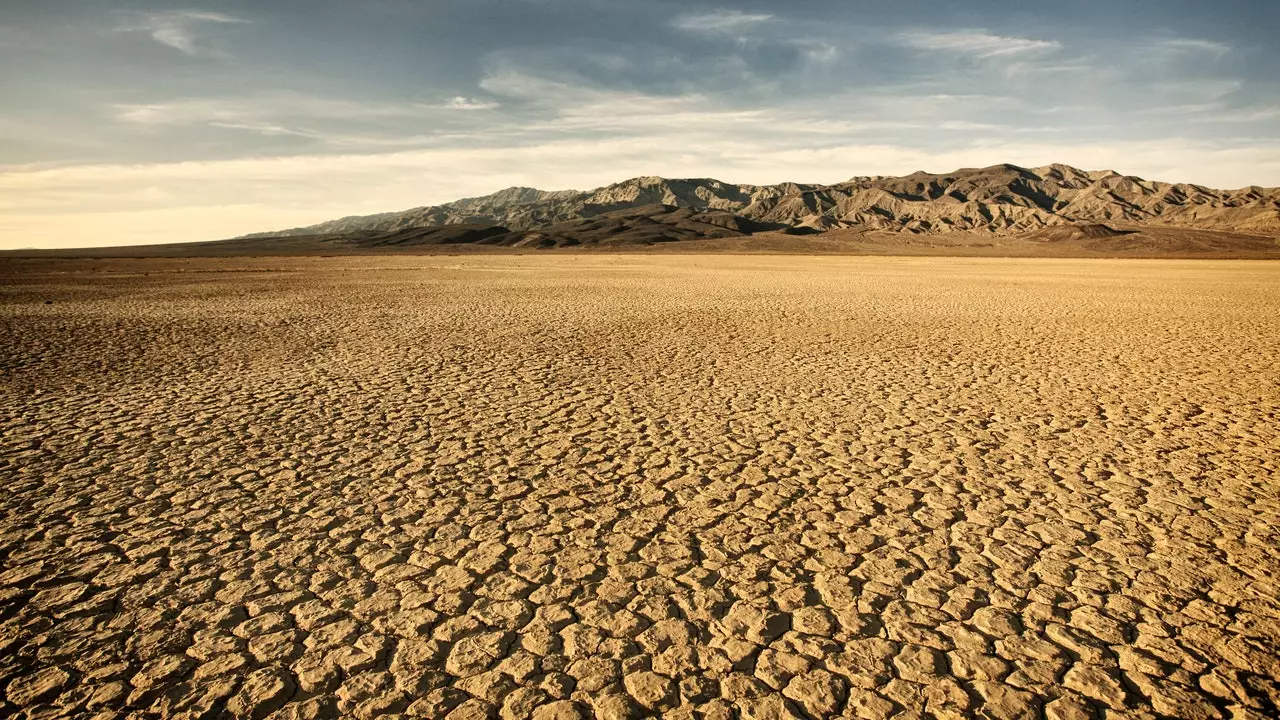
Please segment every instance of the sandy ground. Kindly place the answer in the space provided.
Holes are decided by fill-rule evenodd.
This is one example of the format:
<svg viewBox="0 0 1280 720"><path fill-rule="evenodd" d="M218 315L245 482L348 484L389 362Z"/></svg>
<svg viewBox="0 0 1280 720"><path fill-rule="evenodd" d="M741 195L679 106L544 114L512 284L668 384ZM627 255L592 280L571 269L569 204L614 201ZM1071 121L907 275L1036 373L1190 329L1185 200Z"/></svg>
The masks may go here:
<svg viewBox="0 0 1280 720"><path fill-rule="evenodd" d="M157 717L575 717L1275 718L1280 697L1280 264L1270 262L824 258L583 255L186 260L6 261L0 265L0 689L0 716Z"/></svg>

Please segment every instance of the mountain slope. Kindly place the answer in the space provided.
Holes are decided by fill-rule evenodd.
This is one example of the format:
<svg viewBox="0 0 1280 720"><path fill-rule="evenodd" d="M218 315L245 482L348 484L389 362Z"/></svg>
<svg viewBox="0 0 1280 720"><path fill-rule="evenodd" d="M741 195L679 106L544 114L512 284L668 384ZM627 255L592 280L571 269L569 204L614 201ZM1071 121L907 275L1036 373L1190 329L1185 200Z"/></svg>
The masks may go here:
<svg viewBox="0 0 1280 720"><path fill-rule="evenodd" d="M493 225L517 232L547 231L553 226L629 209L660 205L700 212L732 213L746 222L816 230L854 227L924 234L958 231L978 231L1009 235L1080 223L1146 224L1273 235L1280 234L1280 189L1252 187L1232 191L1214 190L1196 185L1155 182L1107 171L1089 172L1057 164L1031 169L1008 165L935 174L920 172L901 177L858 177L833 185L780 184L771 186L737 185L710 179L671 179L642 176L591 191L542 191L517 186L486 196L400 212L341 219L310 227L248 237L384 233L443 225Z"/></svg>

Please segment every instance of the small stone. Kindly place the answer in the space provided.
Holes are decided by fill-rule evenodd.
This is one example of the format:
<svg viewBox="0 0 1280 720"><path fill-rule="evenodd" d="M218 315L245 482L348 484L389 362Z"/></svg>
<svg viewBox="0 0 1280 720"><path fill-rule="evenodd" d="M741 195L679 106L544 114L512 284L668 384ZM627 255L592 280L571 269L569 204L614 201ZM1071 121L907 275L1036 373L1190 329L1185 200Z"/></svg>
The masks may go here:
<svg viewBox="0 0 1280 720"><path fill-rule="evenodd" d="M1215 706L1203 696L1180 687L1165 682L1160 688L1151 694L1151 701L1152 707L1157 713L1173 717L1185 718L1189 720L1211 720L1221 716Z"/></svg>
<svg viewBox="0 0 1280 720"><path fill-rule="evenodd" d="M1101 667L1078 664L1069 669L1063 679L1063 684L1068 688L1076 691L1089 698L1102 703L1116 710L1122 710L1125 706L1126 692L1118 680Z"/></svg>
<svg viewBox="0 0 1280 720"><path fill-rule="evenodd" d="M27 603L33 607L53 612L61 608L71 607L79 601L89 592L89 585L85 583L69 583L42 590L29 599Z"/></svg>
<svg viewBox="0 0 1280 720"><path fill-rule="evenodd" d="M523 650L517 650L499 662L496 669L510 676L519 684L523 684L540 671L541 662L539 657Z"/></svg>
<svg viewBox="0 0 1280 720"><path fill-rule="evenodd" d="M561 700L537 707L532 714L532 720L586 720L587 715L583 708L578 703L568 700Z"/></svg>
<svg viewBox="0 0 1280 720"><path fill-rule="evenodd" d="M216 656L198 667L193 674L193 678L196 682L209 678L231 675L240 675L249 667L249 660L239 653L230 653Z"/></svg>
<svg viewBox="0 0 1280 720"><path fill-rule="evenodd" d="M847 683L843 678L824 670L815 670L803 675L792 678L783 691L784 696L799 703L810 716L824 717L836 714L843 705L847 696Z"/></svg>
<svg viewBox="0 0 1280 720"><path fill-rule="evenodd" d="M271 720L327 720L340 716L333 697L312 697L302 701L287 704L271 716Z"/></svg>
<svg viewBox="0 0 1280 720"><path fill-rule="evenodd" d="M893 663L902 679L923 684L929 684L945 671L945 664L942 654L935 650L920 645L908 644L903 647Z"/></svg>
<svg viewBox="0 0 1280 720"><path fill-rule="evenodd" d="M635 720L641 716L630 696L618 694L612 694L596 697L591 697L591 703L597 720Z"/></svg>
<svg viewBox="0 0 1280 720"><path fill-rule="evenodd" d="M190 669L195 665L195 661L188 656L174 654L160 657L145 664L142 668L131 680L132 685L136 688L144 690L175 684Z"/></svg>
<svg viewBox="0 0 1280 720"><path fill-rule="evenodd" d="M1010 667L1008 663L996 657L982 653L969 650L955 650L948 653L952 674L962 679L973 681L995 681L1009 673Z"/></svg>
<svg viewBox="0 0 1280 720"><path fill-rule="evenodd" d="M639 644L652 654L657 654L673 646L687 646L694 642L697 637L697 629L689 623L681 620L671 619L665 619L655 623L639 635L636 639Z"/></svg>
<svg viewBox="0 0 1280 720"><path fill-rule="evenodd" d="M116 681L95 687L88 696L85 702L85 707L92 710L101 707L105 707L114 705L125 699L128 693L128 687L123 681Z"/></svg>
<svg viewBox="0 0 1280 720"><path fill-rule="evenodd" d="M789 630L791 623L789 615L776 613L759 607L740 602L735 604L721 622L729 634L746 639L757 644L768 644Z"/></svg>
<svg viewBox="0 0 1280 720"><path fill-rule="evenodd" d="M575 661L568 667L567 672L576 679L576 687L580 690L593 693L598 692L619 679L619 673L618 662L606 658L596 657L589 658Z"/></svg>
<svg viewBox="0 0 1280 720"><path fill-rule="evenodd" d="M733 707L720 698L703 704L696 707L694 716L700 720L734 720L735 717Z"/></svg>
<svg viewBox="0 0 1280 720"><path fill-rule="evenodd" d="M760 697L769 691L769 687L756 678L740 673L730 673L720 680L721 694L728 701L738 703L745 699Z"/></svg>
<svg viewBox="0 0 1280 720"><path fill-rule="evenodd" d="M1019 634L1021 630L1021 623L1016 614L1003 609L989 606L980 608L973 613L970 621L977 629L990 636L996 638Z"/></svg>
<svg viewBox="0 0 1280 720"><path fill-rule="evenodd" d="M793 677L808 672L812 663L806 658L798 654L768 648L761 652L756 662L754 675L776 690L782 690Z"/></svg>
<svg viewBox="0 0 1280 720"><path fill-rule="evenodd" d="M544 675L539 687L552 697L556 699L566 699L572 693L576 686L576 682L573 677L561 672L555 671L548 672Z"/></svg>
<svg viewBox="0 0 1280 720"><path fill-rule="evenodd" d="M778 695L768 695L763 697L747 700L741 704L741 720L804 720L804 715L796 708L792 702Z"/></svg>
<svg viewBox="0 0 1280 720"><path fill-rule="evenodd" d="M471 695L496 704L508 695L515 687L511 678L495 670L491 670L461 679L456 682L455 686Z"/></svg>
<svg viewBox="0 0 1280 720"><path fill-rule="evenodd" d="M341 679L339 668L330 659L308 654L295 663L292 668L299 684L304 692L315 694L321 694L333 691L338 685Z"/></svg>
<svg viewBox="0 0 1280 720"><path fill-rule="evenodd" d="M1076 628L1082 629L1094 637L1109 645L1122 645L1128 643L1127 632L1125 625L1103 614L1095 608L1089 606L1085 606L1072 611L1069 623Z"/></svg>
<svg viewBox="0 0 1280 720"><path fill-rule="evenodd" d="M973 687L984 700L981 710L982 715L993 720L1022 720L1026 718L1037 717L1039 713L1039 701L1035 695L1009 686L1002 683L981 681L973 683Z"/></svg>
<svg viewBox="0 0 1280 720"><path fill-rule="evenodd" d="M446 661L446 669L450 674L460 677L466 677L484 672L500 658L504 656L510 641L510 635L501 631L464 637L455 644Z"/></svg>
<svg viewBox="0 0 1280 720"><path fill-rule="evenodd" d="M447 714L443 716L449 720L489 720L491 705L479 699L472 698L464 701Z"/></svg>
<svg viewBox="0 0 1280 720"><path fill-rule="evenodd" d="M18 677L10 681L6 689L6 696L10 703L19 707L28 706L40 701L50 699L57 696L69 683L71 679L70 674L58 667L48 667L31 674Z"/></svg>
<svg viewBox="0 0 1280 720"><path fill-rule="evenodd" d="M966 690L955 680L948 677L933 680L924 690L925 708L928 713L939 719L956 720L969 717L970 697Z"/></svg>
<svg viewBox="0 0 1280 720"><path fill-rule="evenodd" d="M291 611L299 628L309 631L340 619L342 613L319 600L312 599L301 603L293 607Z"/></svg>
<svg viewBox="0 0 1280 720"><path fill-rule="evenodd" d="M692 703L697 704L704 703L715 698L719 695L719 684L715 679L701 675L695 675L683 678L679 685L680 696Z"/></svg>
<svg viewBox="0 0 1280 720"><path fill-rule="evenodd" d="M238 693L227 702L227 710L236 717L260 720L284 705L296 690L296 686L290 674L276 668L264 668L247 675Z"/></svg>
<svg viewBox="0 0 1280 720"><path fill-rule="evenodd" d="M1080 698L1072 696L1063 696L1045 705L1045 720L1092 720L1094 716L1090 707L1087 702Z"/></svg>
<svg viewBox="0 0 1280 720"><path fill-rule="evenodd" d="M836 625L834 616L825 608L813 606L799 608L791 615L791 626L793 630L803 633L823 637L832 637Z"/></svg>
<svg viewBox="0 0 1280 720"><path fill-rule="evenodd" d="M894 713L894 704L871 690L858 688L852 690L846 707L846 713L863 720L886 720Z"/></svg>
<svg viewBox="0 0 1280 720"><path fill-rule="evenodd" d="M542 689L531 687L520 687L511 692L504 700L499 714L502 720L525 720L531 716L534 710L544 703L548 697Z"/></svg>
<svg viewBox="0 0 1280 720"><path fill-rule="evenodd" d="M442 687L434 690L410 704L405 712L412 717L435 718L443 717L468 699L467 694L453 687Z"/></svg>
<svg viewBox="0 0 1280 720"><path fill-rule="evenodd" d="M295 631L291 630L282 631L253 637L248 640L248 649L260 665L266 666L282 664L286 665L300 657L304 649L303 645L297 641Z"/></svg>
<svg viewBox="0 0 1280 720"><path fill-rule="evenodd" d="M667 707L673 704L676 697L675 686L671 679L653 672L646 671L627 675L624 680L624 685L628 693L639 703L646 708L655 709Z"/></svg>

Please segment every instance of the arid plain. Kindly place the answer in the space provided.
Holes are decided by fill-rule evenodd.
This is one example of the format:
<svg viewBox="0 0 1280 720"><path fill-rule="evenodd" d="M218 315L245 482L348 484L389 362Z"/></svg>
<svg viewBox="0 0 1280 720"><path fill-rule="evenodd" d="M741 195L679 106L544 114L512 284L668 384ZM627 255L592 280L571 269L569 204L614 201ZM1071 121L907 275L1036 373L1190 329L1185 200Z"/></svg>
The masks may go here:
<svg viewBox="0 0 1280 720"><path fill-rule="evenodd" d="M1280 262L648 255L0 260L0 559L0 717L329 717L574 718L1269 718L1280 702Z"/></svg>

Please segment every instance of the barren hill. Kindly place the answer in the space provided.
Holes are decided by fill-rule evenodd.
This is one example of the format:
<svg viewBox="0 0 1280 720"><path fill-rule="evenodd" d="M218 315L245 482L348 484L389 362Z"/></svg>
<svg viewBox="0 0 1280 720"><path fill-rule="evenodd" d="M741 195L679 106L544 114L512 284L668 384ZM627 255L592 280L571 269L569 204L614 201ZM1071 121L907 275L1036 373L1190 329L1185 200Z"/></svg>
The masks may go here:
<svg viewBox="0 0 1280 720"><path fill-rule="evenodd" d="M513 187L494 194L400 212L344 218L312 226L221 241L110 248L16 251L2 254L39 257L109 257L302 255L516 251L567 248L624 251L816 253L899 255L1099 257L1280 258L1280 189L1252 187L1229 191L1150 181L1109 171L1086 172L1061 164L1035 168L1002 165L937 174L919 172L900 177L858 177L831 185L736 185L712 179L635 178L587 192Z"/></svg>
<svg viewBox="0 0 1280 720"><path fill-rule="evenodd" d="M859 228L923 234L972 231L1009 235L1075 224L1138 224L1280 236L1280 189L1252 187L1229 191L1151 181L1110 171L1085 171L1059 164L1030 169L1007 164L942 174L916 173L901 177L858 177L832 185L779 184L770 186L738 185L711 179L635 178L587 192L569 191L551 192L515 187L486 196L400 212L340 219L305 228L256 235L252 237L394 233L413 228L460 224L498 226L517 233L565 229L562 224L650 206L664 206L700 213L727 213L772 229L795 228L822 231L841 228Z"/></svg>

